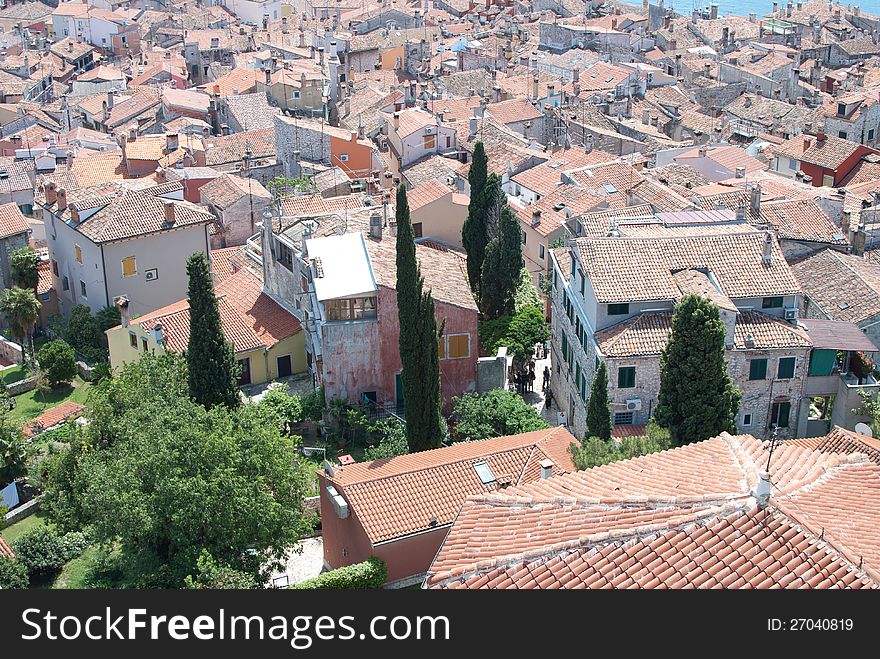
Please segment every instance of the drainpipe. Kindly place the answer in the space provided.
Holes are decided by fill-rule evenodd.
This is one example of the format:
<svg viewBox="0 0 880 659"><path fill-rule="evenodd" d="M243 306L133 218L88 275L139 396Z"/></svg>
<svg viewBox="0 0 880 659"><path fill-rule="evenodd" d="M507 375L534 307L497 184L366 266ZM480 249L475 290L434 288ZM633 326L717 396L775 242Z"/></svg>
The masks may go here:
<svg viewBox="0 0 880 659"><path fill-rule="evenodd" d="M272 380L269 363L269 348L264 347L264 361L265 361L267 381L271 381Z"/></svg>
<svg viewBox="0 0 880 659"><path fill-rule="evenodd" d="M104 255L104 246L102 243L101 248L101 257L103 274L105 289L105 307L110 306L110 300L106 270L106 261Z"/></svg>

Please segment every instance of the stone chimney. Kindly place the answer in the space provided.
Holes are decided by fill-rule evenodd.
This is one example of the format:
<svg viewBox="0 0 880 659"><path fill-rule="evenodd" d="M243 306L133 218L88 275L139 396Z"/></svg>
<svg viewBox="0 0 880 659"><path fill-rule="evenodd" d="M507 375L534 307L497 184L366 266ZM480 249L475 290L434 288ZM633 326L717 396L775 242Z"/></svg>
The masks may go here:
<svg viewBox="0 0 880 659"><path fill-rule="evenodd" d="M773 262L773 241L771 233L767 231L764 239L762 255L762 262L765 267L770 267Z"/></svg>
<svg viewBox="0 0 880 659"><path fill-rule="evenodd" d="M493 85L493 94L494 102L497 103L501 101L502 90L500 85Z"/></svg>
<svg viewBox="0 0 880 659"><path fill-rule="evenodd" d="M864 256L866 241L866 233L863 224L860 224L854 232L852 236L852 253L857 256Z"/></svg>
<svg viewBox="0 0 880 659"><path fill-rule="evenodd" d="M478 118L474 116L469 119L469 136L472 137L477 134L478 126Z"/></svg>
<svg viewBox="0 0 880 659"><path fill-rule="evenodd" d="M369 236L374 239L382 241L382 226L383 222L382 217L378 212L371 214L369 222Z"/></svg>
<svg viewBox="0 0 880 659"><path fill-rule="evenodd" d="M738 178L745 178L746 172L745 167L740 166L735 168L735 177Z"/></svg>
<svg viewBox="0 0 880 659"><path fill-rule="evenodd" d="M750 207L752 215L756 217L760 216L761 190L760 184L757 183L752 186L750 194Z"/></svg>
<svg viewBox="0 0 880 659"><path fill-rule="evenodd" d="M824 143L826 139L826 134L823 130L819 130L816 135L816 139L817 143Z"/></svg>
<svg viewBox="0 0 880 659"><path fill-rule="evenodd" d="M532 95L533 99L539 99L539 77L534 75L532 82Z"/></svg>
<svg viewBox="0 0 880 659"><path fill-rule="evenodd" d="M164 223L166 227L172 227L175 223L175 204L171 201L163 201Z"/></svg>
<svg viewBox="0 0 880 659"><path fill-rule="evenodd" d="M62 211L66 209L68 205L66 194L66 190L63 188L59 188L57 191L57 210Z"/></svg>
<svg viewBox="0 0 880 659"><path fill-rule="evenodd" d="M851 212L844 210L841 213L841 233L849 239L849 235L851 226Z"/></svg>
<svg viewBox="0 0 880 659"><path fill-rule="evenodd" d="M531 222L531 226L534 227L538 226L540 224L541 220L542 211L537 208L533 210Z"/></svg>
<svg viewBox="0 0 880 659"><path fill-rule="evenodd" d="M738 222L745 222L746 218L746 203L742 200L737 204L736 214L736 218Z"/></svg>
<svg viewBox="0 0 880 659"><path fill-rule="evenodd" d="M120 312L121 322L121 326L125 328L129 327L131 322L128 297L120 296L115 298L114 302Z"/></svg>
<svg viewBox="0 0 880 659"><path fill-rule="evenodd" d="M57 197L57 187L54 181L49 181L43 185L43 189L47 205L52 205L56 203Z"/></svg>
<svg viewBox="0 0 880 659"><path fill-rule="evenodd" d="M129 130L128 141L132 142L136 141L137 137L137 128L132 126Z"/></svg>
<svg viewBox="0 0 880 659"><path fill-rule="evenodd" d="M545 459L540 463L541 471L541 479L549 479L552 475L552 470L554 463L549 459Z"/></svg>

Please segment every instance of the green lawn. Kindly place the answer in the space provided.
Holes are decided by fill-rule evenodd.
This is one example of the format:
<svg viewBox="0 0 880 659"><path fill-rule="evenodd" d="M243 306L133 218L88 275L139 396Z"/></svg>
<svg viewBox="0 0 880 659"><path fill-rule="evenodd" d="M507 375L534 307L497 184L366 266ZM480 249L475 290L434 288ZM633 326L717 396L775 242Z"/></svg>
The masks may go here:
<svg viewBox="0 0 880 659"><path fill-rule="evenodd" d="M101 554L101 550L95 546L90 546L78 557L65 564L61 572L56 578L52 586L53 589L80 589L86 587L86 578L90 576L94 568L95 561Z"/></svg>
<svg viewBox="0 0 880 659"><path fill-rule="evenodd" d="M2 380L4 384L9 385L24 379L30 374L22 365L15 365L17 366L12 366L0 371L0 380Z"/></svg>
<svg viewBox="0 0 880 659"><path fill-rule="evenodd" d="M91 385L77 377L74 381L72 386L64 386L46 393L42 393L35 389L15 397L16 407L9 412L9 419L15 423L22 424L38 416L43 412L68 400L85 404L88 395L88 391Z"/></svg>
<svg viewBox="0 0 880 659"><path fill-rule="evenodd" d="M11 543L24 533L32 529L46 524L45 514L37 512L3 529L0 534L7 543Z"/></svg>

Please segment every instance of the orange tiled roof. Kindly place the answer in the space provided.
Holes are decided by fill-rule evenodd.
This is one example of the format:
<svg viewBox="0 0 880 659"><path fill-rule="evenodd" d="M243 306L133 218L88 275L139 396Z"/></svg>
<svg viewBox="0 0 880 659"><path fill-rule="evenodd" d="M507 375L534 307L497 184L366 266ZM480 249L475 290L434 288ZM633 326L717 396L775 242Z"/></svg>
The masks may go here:
<svg viewBox="0 0 880 659"><path fill-rule="evenodd" d="M47 429L51 428L73 418L80 416L85 409L84 405L71 401L67 401L44 412L37 417L26 424L22 429L23 434L28 438L36 435Z"/></svg>
<svg viewBox="0 0 880 659"><path fill-rule="evenodd" d="M38 267L38 275L37 294L40 295L47 293L53 288L53 282L50 262L47 260L42 260Z"/></svg>
<svg viewBox="0 0 880 659"><path fill-rule="evenodd" d="M839 228L822 209L814 199L795 199L761 204L760 209L761 218L772 225L780 239L802 240L820 242L838 245L847 245L848 241Z"/></svg>
<svg viewBox="0 0 880 659"><path fill-rule="evenodd" d="M533 481L540 476L540 462L548 458L554 463L553 474L572 472L575 468L566 449L576 439L562 426L523 434L455 444L443 448L336 468L333 476L327 478L345 498L373 544L450 524L467 496L499 490L505 483L513 486ZM482 461L487 464L497 481L484 485L473 464Z"/></svg>
<svg viewBox="0 0 880 659"><path fill-rule="evenodd" d="M415 211L448 195L452 194L453 190L443 183L436 179L432 179L415 187L408 192L408 199L410 210Z"/></svg>
<svg viewBox="0 0 880 659"><path fill-rule="evenodd" d="M6 557L4 558L14 559L15 555L13 551L9 545L5 541L1 536L0 538L0 557Z"/></svg>
<svg viewBox="0 0 880 659"><path fill-rule="evenodd" d="M843 254L830 249L826 249L812 254L792 265L792 269L810 300L824 311L831 319L858 323L880 314L880 266L855 255Z"/></svg>
<svg viewBox="0 0 880 659"><path fill-rule="evenodd" d="M789 440L791 443L823 452L852 454L853 453L862 453L876 463L880 463L880 440L835 425L829 434L821 437Z"/></svg>
<svg viewBox="0 0 880 659"><path fill-rule="evenodd" d="M725 433L713 439L588 470L565 474L504 491L474 495L464 503L428 574L426 585L436 588L877 588L880 575L880 466L861 456L824 453L788 443L775 449L770 469L772 492L765 506L752 495L767 461L767 444L748 435L735 437Z"/></svg>
<svg viewBox="0 0 880 659"><path fill-rule="evenodd" d="M29 231L29 226L16 203L9 203L0 206L0 238L5 238Z"/></svg>
<svg viewBox="0 0 880 659"><path fill-rule="evenodd" d="M589 277L599 302L674 300L679 290L672 277L672 271L687 268L707 268L719 282L723 293L732 299L793 294L801 289L785 260L775 236L749 227L742 232L674 238L581 238L576 241L581 263ZM763 263L764 242L770 236L772 257L768 266Z"/></svg>
<svg viewBox="0 0 880 659"><path fill-rule="evenodd" d="M247 269L240 269L222 280L216 287L222 327L227 340L231 342L236 353L245 352L263 347L268 348L301 330L299 321L262 292L262 285L259 279ZM178 352L184 352L189 341L190 321L188 300L182 300L140 317L134 321L147 331L151 330L158 324L162 326L166 348Z"/></svg>

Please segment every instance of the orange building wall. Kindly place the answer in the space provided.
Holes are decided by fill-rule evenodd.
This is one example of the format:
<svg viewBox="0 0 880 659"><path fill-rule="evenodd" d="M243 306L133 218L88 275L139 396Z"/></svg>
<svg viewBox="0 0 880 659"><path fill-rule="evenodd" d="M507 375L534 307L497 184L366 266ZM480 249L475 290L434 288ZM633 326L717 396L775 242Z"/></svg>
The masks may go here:
<svg viewBox="0 0 880 659"><path fill-rule="evenodd" d="M351 177L361 178L370 176L372 163L372 148L354 141L330 136L331 163L349 173ZM344 154L348 155L348 161L340 161L340 156Z"/></svg>

